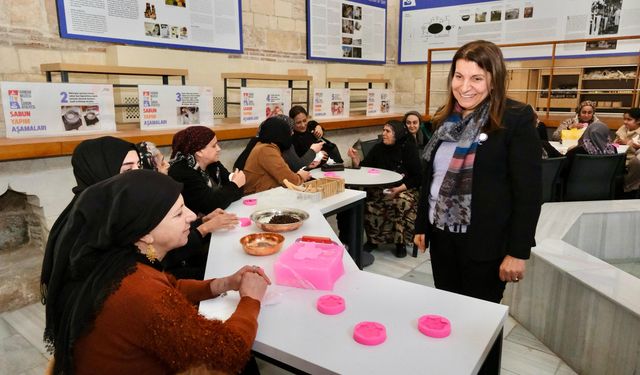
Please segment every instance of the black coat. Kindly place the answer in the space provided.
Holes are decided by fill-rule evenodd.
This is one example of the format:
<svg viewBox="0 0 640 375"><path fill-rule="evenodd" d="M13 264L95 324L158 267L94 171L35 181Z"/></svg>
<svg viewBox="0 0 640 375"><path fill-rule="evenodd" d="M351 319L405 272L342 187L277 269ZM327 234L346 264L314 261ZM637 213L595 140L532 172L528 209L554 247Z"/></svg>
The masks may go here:
<svg viewBox="0 0 640 375"><path fill-rule="evenodd" d="M535 246L534 236L542 202L541 153L540 143L534 123L534 115L531 107L509 100L502 121L503 128L488 134L488 139L478 146L474 160L471 212L471 222L467 231L471 244L469 258L479 261L500 259L507 255L522 259L529 259L531 247ZM415 229L415 234L424 234L428 243L431 224L428 219L429 203L428 199L433 173L433 163L425 163Z"/></svg>
<svg viewBox="0 0 640 375"><path fill-rule="evenodd" d="M181 160L171 165L168 174L175 180L183 184L183 189L182 193L184 200L186 206L197 214L208 214L217 208L225 209L233 202L241 198L243 194L242 189L238 187L235 183L229 181L229 173L220 161L207 166L207 171L213 183L213 187L209 187L204 178L200 172L188 166L186 160Z"/></svg>

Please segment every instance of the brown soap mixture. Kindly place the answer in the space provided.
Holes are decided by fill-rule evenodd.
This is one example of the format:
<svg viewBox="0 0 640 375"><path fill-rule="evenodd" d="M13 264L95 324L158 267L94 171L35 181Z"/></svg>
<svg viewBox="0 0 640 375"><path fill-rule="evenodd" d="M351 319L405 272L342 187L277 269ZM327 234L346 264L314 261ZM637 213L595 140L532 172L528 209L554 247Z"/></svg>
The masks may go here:
<svg viewBox="0 0 640 375"><path fill-rule="evenodd" d="M274 215L269 221L270 224L286 224L295 223L299 221L297 217L289 215Z"/></svg>

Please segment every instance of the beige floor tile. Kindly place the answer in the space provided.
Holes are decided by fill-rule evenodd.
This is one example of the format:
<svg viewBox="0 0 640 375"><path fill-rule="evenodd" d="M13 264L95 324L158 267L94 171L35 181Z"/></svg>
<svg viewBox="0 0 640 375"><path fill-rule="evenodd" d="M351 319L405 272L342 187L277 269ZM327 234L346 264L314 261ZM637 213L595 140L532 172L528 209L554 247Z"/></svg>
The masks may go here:
<svg viewBox="0 0 640 375"><path fill-rule="evenodd" d="M529 348L541 351L550 354L555 354L541 342L531 333L525 329L525 328L518 324L511 331L509 335L505 336L506 340L529 347Z"/></svg>
<svg viewBox="0 0 640 375"><path fill-rule="evenodd" d="M508 340L504 340L503 345L502 368L520 375L554 375L560 364L560 359L555 355L547 353L519 344L512 342Z"/></svg>
<svg viewBox="0 0 640 375"><path fill-rule="evenodd" d="M566 363L562 362L561 363L555 375L578 375L574 370L569 367Z"/></svg>
<svg viewBox="0 0 640 375"><path fill-rule="evenodd" d="M515 326L519 324L516 320L509 315L508 315L504 325L503 336L505 338L509 335Z"/></svg>
<svg viewBox="0 0 640 375"><path fill-rule="evenodd" d="M0 374L17 374L32 369L37 366L46 365L47 359L23 337L17 334L3 339L0 343Z"/></svg>
<svg viewBox="0 0 640 375"><path fill-rule="evenodd" d="M41 303L36 303L14 311L3 313L2 317L9 324L32 345L42 354L47 354L43 340L43 334L45 323L45 308Z"/></svg>

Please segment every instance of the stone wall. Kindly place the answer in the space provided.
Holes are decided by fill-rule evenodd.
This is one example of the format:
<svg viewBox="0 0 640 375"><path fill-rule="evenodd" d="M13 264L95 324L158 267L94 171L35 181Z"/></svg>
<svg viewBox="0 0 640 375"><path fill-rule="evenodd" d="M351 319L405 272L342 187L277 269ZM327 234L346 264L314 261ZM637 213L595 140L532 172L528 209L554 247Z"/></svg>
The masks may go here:
<svg viewBox="0 0 640 375"><path fill-rule="evenodd" d="M45 240L48 234L41 208L36 197L17 192L10 189L0 196L0 312L12 310L32 303L40 299L40 284L39 280Z"/></svg>

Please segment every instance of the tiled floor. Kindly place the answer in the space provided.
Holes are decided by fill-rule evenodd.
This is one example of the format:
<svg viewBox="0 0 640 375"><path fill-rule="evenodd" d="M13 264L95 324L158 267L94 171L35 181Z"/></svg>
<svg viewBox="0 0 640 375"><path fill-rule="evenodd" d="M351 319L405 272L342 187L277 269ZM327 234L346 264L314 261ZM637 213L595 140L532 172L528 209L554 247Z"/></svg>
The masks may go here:
<svg viewBox="0 0 640 375"><path fill-rule="evenodd" d="M42 334L44 326L44 307L38 303L10 312L0 314L0 374L43 374L47 361L47 355L42 342ZM510 317L505 325L502 364L502 374L509 375L517 374L522 375L559 375L576 374L568 366L537 339ZM374 251L376 262L364 270L425 285L432 286L431 265L427 254L419 254L418 259L410 256L400 259L394 257L391 249L382 249ZM284 375L290 373L259 360L262 375Z"/></svg>

